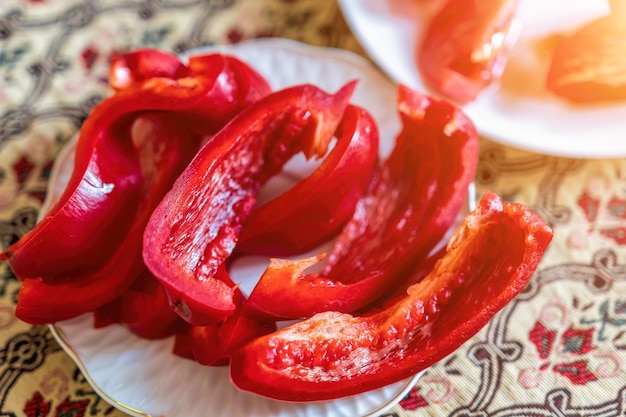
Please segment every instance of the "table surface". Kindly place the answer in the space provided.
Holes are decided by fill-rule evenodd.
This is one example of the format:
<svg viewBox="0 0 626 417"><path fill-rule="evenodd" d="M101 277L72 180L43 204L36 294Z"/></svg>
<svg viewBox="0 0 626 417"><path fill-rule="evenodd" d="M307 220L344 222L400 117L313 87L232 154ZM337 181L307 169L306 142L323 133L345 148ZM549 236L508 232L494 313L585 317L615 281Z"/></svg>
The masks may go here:
<svg viewBox="0 0 626 417"><path fill-rule="evenodd" d="M526 203L552 225L556 234L528 290L506 308L463 347L428 370L404 399L388 412L388 416L607 416L626 415L626 265L626 163L624 159L585 160L552 157L515 149L481 138L480 159L476 179L478 194L492 189L506 200ZM348 28L335 1L303 0L204 0L120 1L0 0L0 230L3 248L32 228L44 196L52 162L63 143L75 133L93 105L107 95L107 62L111 52L139 47L154 47L177 52L202 45L232 43L255 37L283 37L314 45L337 47L365 55ZM15 319L14 311L19 285L4 263L0 267L0 409L1 416L121 416L125 414L98 397L69 356L64 353L45 326L32 327Z"/></svg>

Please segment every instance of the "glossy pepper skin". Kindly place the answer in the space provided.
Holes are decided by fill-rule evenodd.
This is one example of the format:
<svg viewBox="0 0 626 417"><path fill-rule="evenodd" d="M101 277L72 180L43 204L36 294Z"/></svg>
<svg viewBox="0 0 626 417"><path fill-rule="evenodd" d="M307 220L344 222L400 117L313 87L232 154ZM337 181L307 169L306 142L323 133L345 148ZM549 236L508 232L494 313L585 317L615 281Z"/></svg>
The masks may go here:
<svg viewBox="0 0 626 417"><path fill-rule="evenodd" d="M233 115L260 97L269 93L269 86L256 72L239 61L218 54L191 59L184 75L171 69L171 57L164 57L163 71L156 77L139 75L94 108L81 129L78 140L73 173L63 195L35 228L1 254L22 283L16 311L17 317L32 324L50 323L76 316L94 310L119 296L145 268L141 256L143 230L152 210L196 152L202 141L224 125ZM118 63L130 73L143 71ZM121 84L112 78L112 84Z"/></svg>
<svg viewBox="0 0 626 417"><path fill-rule="evenodd" d="M231 358L231 379L238 388L273 398L290 401L308 401L332 399L378 388L411 376L444 358L477 332L527 285L552 237L552 229L523 205L503 203L495 194L487 193L475 211L469 215L449 242L446 252L424 279L408 288L405 296L382 309L358 316L335 312L324 312L291 326L255 340L238 349Z"/></svg>
<svg viewBox="0 0 626 417"><path fill-rule="evenodd" d="M185 320L194 325L206 325L221 321L234 312L235 306L231 301L234 287L214 278L216 272L233 252L244 223L254 207L261 186L271 177L279 172L288 159L299 151L308 157L324 155L342 119L355 85L352 81L333 94L329 94L311 85L300 85L273 93L244 110L201 149L153 213L144 233L143 256L146 264L164 286L174 307ZM370 140L365 135L362 140Z"/></svg>
<svg viewBox="0 0 626 417"><path fill-rule="evenodd" d="M269 266L251 293L244 307L245 314L262 319L294 319L307 317L325 311L353 312L366 306L402 283L406 276L404 270L425 257L435 246L454 222L467 196L467 189L474 176L478 153L478 136L470 120L457 108L446 102L429 98L401 85L398 92L398 108L403 126L392 153L375 175L366 194L360 199L352 217L344 227L320 272L306 274L305 270L323 260L324 254L301 260L272 259Z"/></svg>

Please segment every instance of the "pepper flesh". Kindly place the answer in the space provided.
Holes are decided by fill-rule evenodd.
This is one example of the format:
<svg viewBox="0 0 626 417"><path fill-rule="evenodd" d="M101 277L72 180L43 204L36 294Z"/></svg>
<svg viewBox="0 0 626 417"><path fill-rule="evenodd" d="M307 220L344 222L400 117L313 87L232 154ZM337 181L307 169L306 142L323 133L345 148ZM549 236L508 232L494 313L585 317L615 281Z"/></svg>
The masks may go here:
<svg viewBox="0 0 626 417"><path fill-rule="evenodd" d="M295 86L273 93L249 107L237 116L206 145L201 149L154 212L145 230L143 255L147 266L163 284L179 314L192 325L206 325L225 319L221 306L229 303L233 289L214 279L215 272L232 253L243 225L256 203L256 198L262 185L281 170L284 164L296 153L301 151L308 157L324 155L342 118L356 83L350 82L332 96L312 85Z"/></svg>
<svg viewBox="0 0 626 417"><path fill-rule="evenodd" d="M444 358L477 332L527 285L552 237L552 229L523 205L502 202L494 193L487 193L449 241L446 252L433 269L422 281L409 287L405 296L383 309L358 316L335 312L324 312L284 329L254 340L238 349L231 358L231 380L238 388L280 400L297 401L327 400L363 392L390 384L411 376Z"/></svg>
<svg viewBox="0 0 626 417"><path fill-rule="evenodd" d="M323 259L322 255L300 260L273 259L253 290L244 306L244 311L252 317L268 319L294 319L307 317L323 311L353 312L366 306L400 284L407 277L403 270L425 257L442 238L455 220L467 196L467 189L474 175L477 162L478 136L470 120L458 109L446 102L432 99L401 85L398 95L398 107L403 125L392 154L374 177L367 194L358 203L352 219L346 224L321 272L308 274L304 271Z"/></svg>
<svg viewBox="0 0 626 417"><path fill-rule="evenodd" d="M203 140L211 135L252 100L269 92L269 85L253 70L240 62L217 54L190 60L188 76L177 79L163 77L147 78L130 83L95 107L83 125L78 141L73 173L64 193L43 220L31 231L0 255L7 260L17 277L23 280L16 313L19 318L32 324L51 323L94 310L119 296L145 268L141 256L142 233L151 211L194 155ZM235 75L252 74L240 84Z"/></svg>

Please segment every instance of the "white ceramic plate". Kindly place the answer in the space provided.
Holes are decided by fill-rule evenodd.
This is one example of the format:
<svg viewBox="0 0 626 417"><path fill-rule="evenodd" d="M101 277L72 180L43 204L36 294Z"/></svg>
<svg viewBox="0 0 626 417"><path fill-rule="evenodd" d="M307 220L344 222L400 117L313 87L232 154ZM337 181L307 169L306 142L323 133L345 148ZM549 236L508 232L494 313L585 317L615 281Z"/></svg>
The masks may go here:
<svg viewBox="0 0 626 417"><path fill-rule="evenodd" d="M230 382L227 368L203 367L189 360L182 359L172 354L173 338L156 341L146 341L135 336L121 326L111 326L95 331L91 314L52 325L52 332L63 347L76 362L95 389L104 399L125 412L135 416L236 417L335 417L375 416L384 413L397 403L413 386L419 375L377 390L336 400L307 403L293 403L277 401L237 390ZM282 40L263 40L219 48L224 52L238 56L250 63L267 78L275 89L298 83L311 82L330 91L336 90L347 81L358 78L360 81L352 101L367 108L379 122L381 133L381 154L388 152L399 129L399 121L395 112L396 87L368 62L358 56L337 50L317 48ZM50 182L50 188L42 213L49 209L51 202L56 200L66 184L72 168L74 142L70 142L57 158Z"/></svg>
<svg viewBox="0 0 626 417"><path fill-rule="evenodd" d="M610 105L572 106L552 95L543 86L549 58L547 38L551 35L574 30L586 22L609 12L608 0L521 0L519 16L522 27L519 39L505 70L500 87L483 93L475 102L463 107L481 134L490 139L515 147L552 155L584 158L619 157L626 156L626 101ZM425 16L431 12L437 0L338 0L348 23L368 54L393 80L427 92L419 76L415 62L415 50Z"/></svg>

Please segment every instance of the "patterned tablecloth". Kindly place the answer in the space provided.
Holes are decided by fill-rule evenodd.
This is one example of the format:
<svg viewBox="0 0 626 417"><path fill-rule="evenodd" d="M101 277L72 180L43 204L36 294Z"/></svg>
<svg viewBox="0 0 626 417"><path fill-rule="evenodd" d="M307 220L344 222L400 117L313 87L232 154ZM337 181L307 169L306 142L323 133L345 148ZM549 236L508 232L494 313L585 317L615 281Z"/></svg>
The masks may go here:
<svg viewBox="0 0 626 417"><path fill-rule="evenodd" d="M401 402L388 412L388 416L626 416L626 163L624 159L586 160L551 157L510 148L483 138L476 181L479 194L490 188L508 200L527 203L554 227L555 237L530 286L479 333L455 353L431 368ZM106 95L107 60L112 52L143 46L156 47L177 52L205 44L230 43L254 37L284 37L315 45L338 47L364 54L344 21L335 1L303 0L96 0L81 2L62 0L0 0L0 237L5 248L33 226L45 192L51 166L60 147L75 133L93 105ZM14 310L19 285L5 264L0 265L0 416L120 416L124 414L97 396L71 359L63 352L46 327L32 327L15 319Z"/></svg>

